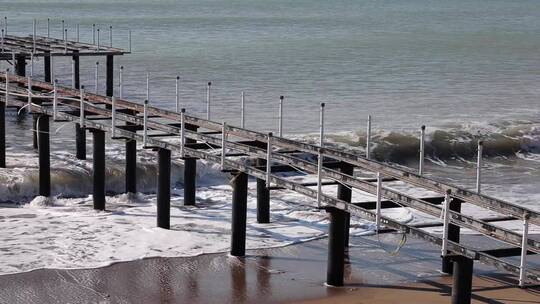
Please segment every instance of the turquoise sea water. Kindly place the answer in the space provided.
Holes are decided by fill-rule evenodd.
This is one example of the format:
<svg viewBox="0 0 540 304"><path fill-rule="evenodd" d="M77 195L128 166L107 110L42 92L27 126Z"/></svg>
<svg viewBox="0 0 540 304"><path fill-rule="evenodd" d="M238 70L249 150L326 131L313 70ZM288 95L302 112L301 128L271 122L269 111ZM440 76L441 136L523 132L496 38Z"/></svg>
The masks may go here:
<svg viewBox="0 0 540 304"><path fill-rule="evenodd" d="M398 157L411 152L406 146L413 140L420 125L425 124L433 141L433 171L462 181L463 167L468 168L465 178L474 185L473 153L457 148L443 158L436 150L444 139L457 145L463 141L473 143L482 136L494 141L486 179L494 186L526 187L520 193L535 194L540 179L538 154L540 141L540 2L533 0L504 1L494 0L327 1L313 0L279 1L200 1L25 1L0 1L0 16L8 16L9 32L24 35L32 33L32 19L37 18L39 33L46 35L46 18L51 18L51 34L61 38L61 19L65 20L69 35L73 37L75 24L81 24L81 40L91 42L91 28L94 23L102 30L102 41L108 42L108 27L113 25L113 46L128 48L128 29L133 33L133 53L116 59L116 65L125 67L126 97L141 103L145 96L145 78L148 71L151 76L151 103L174 109L174 77L180 74L182 102L189 113L203 116L205 112L206 82L213 81L212 118L238 124L240 113L240 91L246 91L248 128L275 132L277 125L278 97L285 94L285 134L299 136L318 132L319 102L327 102L327 129L331 132L350 132L345 141L354 146L361 145L367 115L372 114L377 140L398 146ZM82 63L83 83L92 89L94 59L84 59ZM57 62L57 75L64 84L70 84L69 64L68 60ZM434 130L444 131L448 136L435 136ZM11 135L20 137L19 130ZM399 151L404 145L407 153Z"/></svg>

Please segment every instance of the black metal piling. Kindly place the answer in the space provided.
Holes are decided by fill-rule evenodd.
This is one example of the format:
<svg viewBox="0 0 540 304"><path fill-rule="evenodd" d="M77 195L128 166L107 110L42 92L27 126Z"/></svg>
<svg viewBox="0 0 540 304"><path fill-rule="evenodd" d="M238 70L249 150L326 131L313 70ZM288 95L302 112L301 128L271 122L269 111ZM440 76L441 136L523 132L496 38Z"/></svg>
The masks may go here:
<svg viewBox="0 0 540 304"><path fill-rule="evenodd" d="M73 78L75 81L74 88L76 89L80 89L80 59L79 55L73 55L72 58L74 62L74 67L73 74L74 72ZM79 53L79 51L75 49L74 54Z"/></svg>
<svg viewBox="0 0 540 304"><path fill-rule="evenodd" d="M40 115L37 113L33 113L32 118L32 124L33 128L32 132L33 142L33 148L36 149L38 148L38 144L37 131L38 133L37 126L37 120L39 119Z"/></svg>
<svg viewBox="0 0 540 304"><path fill-rule="evenodd" d="M47 82L52 83L53 80L51 78L51 60L50 51L45 51L45 54L43 58L44 60L44 81Z"/></svg>
<svg viewBox="0 0 540 304"><path fill-rule="evenodd" d="M460 227L453 224L449 224L448 229L448 240L454 242L459 243L460 239ZM442 256L442 263L441 272L449 274L453 274L453 270L454 268L452 260L447 256ZM461 212L461 200L454 198L451 203L449 209L456 212Z"/></svg>
<svg viewBox="0 0 540 304"><path fill-rule="evenodd" d="M157 226L166 229L170 229L170 188L171 166L171 151L167 149L158 148L158 173L157 196Z"/></svg>
<svg viewBox="0 0 540 304"><path fill-rule="evenodd" d="M5 100L1 102L0 103L0 167L5 169L6 165L6 153L5 132L5 114L6 102Z"/></svg>
<svg viewBox="0 0 540 304"><path fill-rule="evenodd" d="M233 188L232 203L231 237L231 256L245 256L246 229L247 207L247 203L248 177L246 173L242 172L237 172L233 174L233 178L231 182Z"/></svg>
<svg viewBox="0 0 540 304"><path fill-rule="evenodd" d="M112 97L114 94L114 56L112 55L107 55L106 58L106 96Z"/></svg>
<svg viewBox="0 0 540 304"><path fill-rule="evenodd" d="M137 143L135 140L129 139L125 142L126 156L126 165L125 169L126 173L125 177L126 185L126 193L137 193L137 184L136 175L137 167L136 163L137 159Z"/></svg>
<svg viewBox="0 0 540 304"><path fill-rule="evenodd" d="M79 123L76 123L75 126L76 147L76 158L80 160L85 160L86 158L86 129L82 127L81 127Z"/></svg>
<svg viewBox="0 0 540 304"><path fill-rule="evenodd" d="M270 190L266 186L266 180L257 178L256 182L257 194L257 223L270 223ZM257 159L257 166L266 166L266 159Z"/></svg>
<svg viewBox="0 0 540 304"><path fill-rule="evenodd" d="M197 158L189 157L185 157L184 160L184 205L196 205L196 178L197 162ZM186 130L197 131L198 127L193 125L186 125ZM195 143L197 142L192 139L186 139L186 144Z"/></svg>
<svg viewBox="0 0 540 304"><path fill-rule="evenodd" d="M26 58L24 54L19 54L15 55L15 71L16 75L21 76L26 76Z"/></svg>
<svg viewBox="0 0 540 304"><path fill-rule="evenodd" d="M37 122L39 143L39 147L38 151L39 157L39 195L49 197L51 194L50 167L50 144L49 137L49 116L43 114L39 116Z"/></svg>
<svg viewBox="0 0 540 304"><path fill-rule="evenodd" d="M327 210L330 216L330 221L328 237L328 249L327 272L327 279L326 283L331 286L343 286L344 280L344 271L345 249L345 241L344 237L345 233L345 221L347 212L333 207L328 207Z"/></svg>
<svg viewBox="0 0 540 304"><path fill-rule="evenodd" d="M467 304L471 302L472 283L472 279L474 262L473 260L464 256L452 256L451 258L453 262L453 282L451 302L453 304Z"/></svg>
<svg viewBox="0 0 540 304"><path fill-rule="evenodd" d="M101 130L95 129L90 130L93 134L93 197L94 209L99 210L105 210L105 132Z"/></svg>
<svg viewBox="0 0 540 304"><path fill-rule="evenodd" d="M337 194L337 198L346 202L351 203L352 195L352 189L342 184L338 184ZM344 235L345 247L349 247L349 241L350 219L350 214L346 212L345 217L345 230ZM347 175L352 176L354 171L354 166L348 163L344 162L340 162L339 168L342 173Z"/></svg>

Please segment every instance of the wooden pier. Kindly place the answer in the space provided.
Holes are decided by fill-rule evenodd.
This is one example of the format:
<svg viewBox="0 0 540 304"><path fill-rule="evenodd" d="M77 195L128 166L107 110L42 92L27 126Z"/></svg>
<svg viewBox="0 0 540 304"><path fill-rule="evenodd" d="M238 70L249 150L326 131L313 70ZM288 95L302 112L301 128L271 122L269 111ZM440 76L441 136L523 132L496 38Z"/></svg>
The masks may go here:
<svg viewBox="0 0 540 304"><path fill-rule="evenodd" d="M36 46L32 37L5 36L4 41L5 52L0 54L0 60L14 60L16 74L0 72L0 165L5 167L5 106L25 108L36 117L40 172L39 195L50 196L50 175L49 122L71 122L77 126L77 157L85 158L86 131L92 132L93 139L94 209L106 210L105 191L105 136L126 143L126 192L136 192L136 142L141 143L144 149L153 149L158 154L157 209L157 227L170 228L170 180L172 155L184 160L185 205L195 205L197 159L221 165L222 170L232 175L233 196L232 200L231 255L245 256L246 222L246 207L249 176L257 180L257 219L261 224L270 222L271 191L290 190L314 199L311 206L326 210L330 219L328 245L327 284L334 286L342 286L350 216L379 223L378 233L401 232L424 240L441 247L442 271L454 275L452 303L470 303L474 260L516 274L522 287L540 283L540 271L526 266L527 255L540 253L540 242L530 237L527 232L530 225L540 225L540 213L509 202L474 192L387 164L372 160L362 155L329 147L322 141L317 145L259 132L190 115L186 110L171 111L152 106L147 101L140 103L113 97L113 56L128 53L122 50L104 47L98 51L93 45L40 37ZM53 79L45 60L45 79L39 80L25 75L23 66L31 56L107 56L107 96L90 93L79 86L78 72L72 87L59 86ZM407 207L439 219L434 223L418 225L405 224L380 214L381 209ZM480 250L460 243L460 228L469 229L506 245L500 249ZM433 197L416 197L391 188L388 182L399 181L411 187L420 188L436 193ZM478 218L460 212L464 204L474 205L498 213L498 217ZM287 171L302 171L317 178L317 182L298 183L279 174ZM352 189L377 196L377 201L357 203L351 201ZM496 222L522 220L524 232L520 233L495 225ZM324 188L328 185L338 185L337 197L326 194ZM520 265L512 264L503 258L520 255ZM443 235L426 232L429 227L443 227ZM356 173L369 174L373 178L360 178ZM321 130L324 125L321 113Z"/></svg>

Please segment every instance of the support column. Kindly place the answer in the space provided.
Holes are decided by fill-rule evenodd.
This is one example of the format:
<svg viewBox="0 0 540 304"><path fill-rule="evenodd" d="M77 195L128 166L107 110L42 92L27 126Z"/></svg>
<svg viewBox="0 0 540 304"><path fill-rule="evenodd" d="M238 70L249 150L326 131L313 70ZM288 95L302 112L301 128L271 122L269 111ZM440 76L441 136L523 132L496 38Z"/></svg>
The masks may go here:
<svg viewBox="0 0 540 304"><path fill-rule="evenodd" d="M463 256L452 256L453 264L453 280L452 295L451 304L467 304L471 302L472 280L474 262L473 260Z"/></svg>
<svg viewBox="0 0 540 304"><path fill-rule="evenodd" d="M125 166L126 174L126 193L136 193L137 191L136 175L137 167L136 160L137 162L137 144L136 140L129 139L125 142L126 156L126 168Z"/></svg>
<svg viewBox="0 0 540 304"><path fill-rule="evenodd" d="M345 226L346 212L342 210L332 207L328 207L327 210L330 216L330 220L328 242L327 280L327 284L331 286L343 286L344 280L344 271L345 249L345 241L344 237L345 233Z"/></svg>
<svg viewBox="0 0 540 304"><path fill-rule="evenodd" d="M44 62L44 81L47 82L52 83L53 81L51 78L51 62L50 51L45 51L45 54L43 58Z"/></svg>
<svg viewBox="0 0 540 304"><path fill-rule="evenodd" d="M101 130L96 129L92 129L93 137L93 197L94 209L99 210L105 210L105 132Z"/></svg>
<svg viewBox="0 0 540 304"><path fill-rule="evenodd" d="M170 188L171 166L171 151L167 149L158 148L158 173L157 196L157 226L166 229L170 229Z"/></svg>
<svg viewBox="0 0 540 304"><path fill-rule="evenodd" d="M449 224L448 229L448 240L454 242L459 243L460 239L460 227L453 224ZM442 263L441 272L449 274L453 274L454 267L451 258L447 256L442 256ZM450 205L450 210L457 212L461 212L461 205L462 201L454 198Z"/></svg>
<svg viewBox="0 0 540 304"><path fill-rule="evenodd" d="M266 186L265 180L257 178L256 182L257 192L257 223L270 223L270 190ZM257 159L257 166L266 166L266 159Z"/></svg>
<svg viewBox="0 0 540 304"><path fill-rule="evenodd" d="M0 101L0 167L5 169L6 165L6 154L5 133L5 115L6 101L4 100L5 101Z"/></svg>
<svg viewBox="0 0 540 304"><path fill-rule="evenodd" d="M26 76L26 58L24 54L17 54L15 57L15 69L16 75L21 76Z"/></svg>
<svg viewBox="0 0 540 304"><path fill-rule="evenodd" d="M196 176L197 160L196 158L186 157L184 160L184 205L196 205Z"/></svg>
<svg viewBox="0 0 540 304"><path fill-rule="evenodd" d="M246 229L247 207L247 201L248 177L246 173L242 172L233 173L232 185L233 189L232 202L231 239L231 256L245 256Z"/></svg>
<svg viewBox="0 0 540 304"><path fill-rule="evenodd" d="M39 135L38 134L39 140L39 195L49 197L51 194L50 169L50 161L49 120L49 116L41 114L38 118L37 123Z"/></svg>
<svg viewBox="0 0 540 304"><path fill-rule="evenodd" d="M79 123L75 123L76 147L76 158L80 160L85 160L86 158L86 129L81 127Z"/></svg>
<svg viewBox="0 0 540 304"><path fill-rule="evenodd" d="M337 194L337 198L346 202L350 203L352 198L352 190L348 187L341 184L338 184ZM347 248L349 245L350 218L350 214L347 212L345 215L345 230L344 235L345 247ZM354 171L354 166L350 164L345 162L340 162L340 173L346 174L352 176Z"/></svg>
<svg viewBox="0 0 540 304"><path fill-rule="evenodd" d="M106 58L106 96L112 97L114 93L114 56L112 55L107 55Z"/></svg>
<svg viewBox="0 0 540 304"><path fill-rule="evenodd" d="M80 59L79 55L73 55L72 59L74 60L74 67L75 67L73 72L74 72L75 85L75 89L80 89ZM80 51L76 50L75 49L74 53L78 53Z"/></svg>

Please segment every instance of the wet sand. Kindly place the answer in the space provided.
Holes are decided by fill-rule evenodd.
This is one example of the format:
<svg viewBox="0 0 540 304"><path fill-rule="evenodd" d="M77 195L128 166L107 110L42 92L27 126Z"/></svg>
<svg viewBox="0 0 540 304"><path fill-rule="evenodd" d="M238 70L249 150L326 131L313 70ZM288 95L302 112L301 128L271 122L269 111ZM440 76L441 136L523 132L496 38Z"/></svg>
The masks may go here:
<svg viewBox="0 0 540 304"><path fill-rule="evenodd" d="M326 274L326 238L281 248L248 251L248 256L240 259L223 254L214 254L184 258L155 258L114 264L105 268L68 270L43 269L25 273L0 276L0 303L284 303L288 302L307 303L449 303L451 290L451 278L439 273L440 264L439 249L421 241L410 239L397 257L392 256L380 248L375 237L353 237L349 255L349 263L346 268L346 286L341 288L325 287L324 283ZM478 303L540 303L540 289L515 289L516 278L475 262L475 278L473 284L473 300ZM397 243L399 236L384 237L388 245Z"/></svg>

